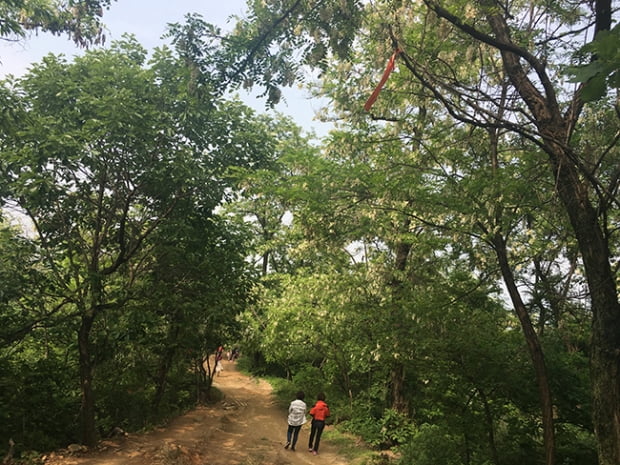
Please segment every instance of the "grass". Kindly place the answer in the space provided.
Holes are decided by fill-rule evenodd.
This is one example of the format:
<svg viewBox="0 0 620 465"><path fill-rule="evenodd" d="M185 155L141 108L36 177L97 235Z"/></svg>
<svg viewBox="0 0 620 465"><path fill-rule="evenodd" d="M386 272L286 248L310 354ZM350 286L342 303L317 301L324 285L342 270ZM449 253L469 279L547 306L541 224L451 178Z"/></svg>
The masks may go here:
<svg viewBox="0 0 620 465"><path fill-rule="evenodd" d="M386 465L393 463L389 457L375 450L371 449L359 438L351 434L339 431L336 427L324 430L324 438L337 448L339 454L347 459L350 465Z"/></svg>

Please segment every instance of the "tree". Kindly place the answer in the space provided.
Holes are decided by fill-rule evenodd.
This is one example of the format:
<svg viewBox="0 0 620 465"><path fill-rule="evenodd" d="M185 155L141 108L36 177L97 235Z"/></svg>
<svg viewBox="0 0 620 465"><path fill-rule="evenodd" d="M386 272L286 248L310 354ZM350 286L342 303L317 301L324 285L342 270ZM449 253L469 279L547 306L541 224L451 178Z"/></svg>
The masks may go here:
<svg viewBox="0 0 620 465"><path fill-rule="evenodd" d="M226 193L225 173L230 165L259 164L260 160L251 146L253 134L245 133L253 112L237 102L220 102L210 81L188 70L187 62L167 49L157 50L153 64L146 66L146 51L130 38L106 50L88 52L69 64L59 57L48 56L24 77L10 84L19 102L14 108L15 131L7 131L2 137L3 202L27 215L33 230L32 239L39 249L57 297L56 303L65 316L79 320L77 340L82 398L81 429L83 443L93 445L97 437L95 420L94 373L99 359L99 321L104 315L122 310L133 298L133 287L146 272L155 232L173 220L176 209L209 218ZM174 304L180 313L183 306Z"/></svg>
<svg viewBox="0 0 620 465"><path fill-rule="evenodd" d="M234 215L251 230L252 242L251 246L257 255L254 259L260 275L265 276L272 272L281 273L294 272L295 262L286 249L288 228L285 217L290 214L284 193L289 190L290 179L294 176L299 164L303 164L317 152L306 135L288 118L278 116L274 119L264 117L257 120L256 135L263 133L263 139L257 139L254 144L266 153L262 166L231 171L238 188L235 201L227 206L229 213Z"/></svg>
<svg viewBox="0 0 620 465"><path fill-rule="evenodd" d="M52 56L48 57L19 83L25 94L23 127L19 133L20 141L6 139L3 149L4 170L11 181L9 199L29 217L49 266L54 271L56 286L66 305L73 308L80 320L78 340L82 394L81 422L83 443L93 445L96 438L93 387L93 362L90 336L96 319L105 309L122 305L127 290L110 294L108 282L139 254L143 242L169 213L182 195L182 187L165 181L162 176L170 176L170 168L162 172L157 168L171 156L180 167L185 145L177 135L167 136L164 131L173 124L172 114L165 112L167 94L157 91L148 71L140 69L146 53L135 44L127 43L111 51L90 53L71 66ZM125 84L124 88L109 87L112 82Z"/></svg>
<svg viewBox="0 0 620 465"><path fill-rule="evenodd" d="M557 101L563 91L554 86L552 76L544 61L545 50L529 51L525 42L518 42L516 31L510 24L510 17L521 17L519 11L501 12L496 5L480 4L478 13L485 17L487 29L471 23L450 9L433 2L425 2L429 9L461 33L497 50L500 54L504 69L513 89L528 109L531 120L536 122L535 129L526 124L513 128L510 118L516 115L512 111L504 117L491 119L490 125L508 128L534 140L547 155L553 176L557 181L557 193L570 219L583 258L592 303L594 328L592 350L592 364L595 426L599 440L599 455L602 463L616 463L620 458L620 448L616 439L620 433L620 426L617 413L620 409L620 385L617 372L613 367L619 364L618 348L620 329L620 306L611 263L608 232L604 212L617 203L605 193L615 191L613 186L600 186L603 179L583 166L584 157L579 155L570 142L583 105L579 92L562 105ZM463 120L478 126L488 123L480 119L469 119L465 114L466 108L443 99L447 107ZM404 60L408 68L420 79L425 79L420 62L416 60ZM599 28L610 22L611 8L597 13L596 23ZM434 74L429 85L438 97L439 87L447 84ZM536 81L526 72L526 66L534 70ZM467 98L474 95L459 91L458 95ZM503 108L508 113L511 109L507 106ZM594 193L596 205L591 201ZM548 456L548 464L554 460Z"/></svg>

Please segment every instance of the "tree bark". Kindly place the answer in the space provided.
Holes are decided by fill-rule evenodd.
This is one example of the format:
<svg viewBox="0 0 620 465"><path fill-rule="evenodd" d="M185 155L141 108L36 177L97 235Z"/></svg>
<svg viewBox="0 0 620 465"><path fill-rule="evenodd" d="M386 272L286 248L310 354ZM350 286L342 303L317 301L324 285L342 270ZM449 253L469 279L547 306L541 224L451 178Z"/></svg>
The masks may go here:
<svg viewBox="0 0 620 465"><path fill-rule="evenodd" d="M161 357L157 371L156 386L155 392L152 403L153 411L156 412L159 410L165 391L166 383L167 385L168 374L172 365L173 360L176 353L174 346L169 346Z"/></svg>
<svg viewBox="0 0 620 465"><path fill-rule="evenodd" d="M493 417L487 396L481 388L475 387L481 399L483 405L487 427L489 442L489 447L491 451L492 461L495 465L499 465L500 463L499 454L497 448L494 431L494 424Z"/></svg>
<svg viewBox="0 0 620 465"><path fill-rule="evenodd" d="M536 375L541 406L543 433L545 452L545 464L550 465L555 464L555 434L552 397L543 351L539 340L517 286L509 263L505 240L498 233L493 239L493 244L503 278L505 284L524 333L525 338Z"/></svg>
<svg viewBox="0 0 620 465"><path fill-rule="evenodd" d="M165 392L165 388L168 380L168 375L173 364L174 358L177 353L179 335L184 313L180 310L176 310L171 317L168 328L168 332L164 349L159 361L157 372L156 385L155 393L152 404L154 412L158 411Z"/></svg>
<svg viewBox="0 0 620 465"><path fill-rule="evenodd" d="M95 403L92 382L93 382L92 365L92 360L90 350L90 334L95 318L95 312L91 310L82 314L80 327L78 333L79 366L81 393L80 424L80 429L81 443L89 447L95 447L97 440L95 421Z"/></svg>
<svg viewBox="0 0 620 465"><path fill-rule="evenodd" d="M391 406L395 411L404 415L409 415L409 403L405 395L405 372L403 364L399 362L394 364L391 370L390 377Z"/></svg>
<svg viewBox="0 0 620 465"><path fill-rule="evenodd" d="M590 294L592 309L591 371L593 404L593 421L598 443L599 465L616 465L620 463L620 305L610 260L611 254L596 212L589 200L587 191L569 157L556 144L552 144L558 153L550 157L557 183L558 194L565 207L576 236L583 261Z"/></svg>
<svg viewBox="0 0 620 465"><path fill-rule="evenodd" d="M390 403L392 408L396 411L405 415L409 415L409 403L405 394L405 385L406 375L402 357L398 359L393 359L391 364L389 385L390 389ZM395 267L396 273L392 279L391 286L396 315L392 314L391 317L395 325L400 324L401 311L400 311L402 287L402 280L397 273L401 273L406 270L408 258L411 250L411 244L400 240L395 247ZM411 222L410 218L405 218L400 233L408 232ZM397 347L399 337L395 332L395 347Z"/></svg>

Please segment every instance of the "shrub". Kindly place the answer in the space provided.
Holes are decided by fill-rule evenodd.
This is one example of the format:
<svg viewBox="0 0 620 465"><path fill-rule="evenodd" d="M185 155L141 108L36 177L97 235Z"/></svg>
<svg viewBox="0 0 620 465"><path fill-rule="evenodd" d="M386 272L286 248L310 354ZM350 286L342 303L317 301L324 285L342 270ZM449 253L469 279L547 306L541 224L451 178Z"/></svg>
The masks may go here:
<svg viewBox="0 0 620 465"><path fill-rule="evenodd" d="M440 426L438 425L423 424L416 430L408 443L400 448L402 455L399 462L403 465L463 465L464 462L461 457L459 440L451 435Z"/></svg>
<svg viewBox="0 0 620 465"><path fill-rule="evenodd" d="M358 411L356 416L350 420L344 422L343 429L352 433L360 436L368 443L376 447L383 449L391 448L396 445L407 443L413 435L415 430L414 426L409 418L405 415L399 413L393 409L386 409L380 418L376 419L369 415L360 416Z"/></svg>

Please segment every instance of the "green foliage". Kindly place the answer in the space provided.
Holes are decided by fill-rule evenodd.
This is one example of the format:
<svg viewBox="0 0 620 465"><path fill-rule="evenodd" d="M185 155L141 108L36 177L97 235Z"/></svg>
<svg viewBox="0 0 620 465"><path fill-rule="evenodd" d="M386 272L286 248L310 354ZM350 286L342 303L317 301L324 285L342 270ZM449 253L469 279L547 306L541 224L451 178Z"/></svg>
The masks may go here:
<svg viewBox="0 0 620 465"><path fill-rule="evenodd" d="M404 446L400 448L402 455L399 462L404 465L435 465L439 463L447 465L464 465L466 462L461 452L461 440L439 425L427 424L421 424L415 431L411 440Z"/></svg>
<svg viewBox="0 0 620 465"><path fill-rule="evenodd" d="M126 371L121 378L116 374L117 383L98 383L96 392L98 409L100 410L97 425L102 437L106 437L110 435L115 427L119 427L126 431L138 431L149 426L166 417L166 413L161 412L153 413L152 404L155 388L152 383L145 384L143 380L144 372L139 370L136 375L141 377L140 381ZM108 371L104 368L99 371L105 375Z"/></svg>
<svg viewBox="0 0 620 465"><path fill-rule="evenodd" d="M292 379L291 384L295 386L299 386L306 393L306 400L310 403L314 402L319 392L329 393L328 385L326 384L324 375L319 368L310 365L306 365L297 369Z"/></svg>
<svg viewBox="0 0 620 465"><path fill-rule="evenodd" d="M282 94L281 87L291 86L298 80L304 80L304 66L309 64L323 68L327 66L330 54L334 53L341 57L347 56L353 44L361 19L361 8L359 2L355 0L332 2L304 1L287 0L282 2L269 2L255 1L249 2L249 11L247 19L239 19L234 29L225 42L225 63L230 81L236 85L246 88L259 87L268 104L273 106L280 101Z"/></svg>
<svg viewBox="0 0 620 465"><path fill-rule="evenodd" d="M598 464L598 460L596 452L596 441L591 431L569 423L562 423L558 425L557 435L558 439L558 463L576 463L586 465L594 465Z"/></svg>
<svg viewBox="0 0 620 465"><path fill-rule="evenodd" d="M0 436L13 438L17 445L16 454L21 454L24 450L35 449L42 451L53 449L60 444L67 444L76 441L78 431L75 422L76 407L79 403L79 390L76 384L76 364L60 352L48 346L44 352L38 351L34 340L29 340L18 354L14 354L10 359L3 356L0 363L0 402L1 408ZM40 331L39 336L45 338L46 334Z"/></svg>
<svg viewBox="0 0 620 465"><path fill-rule="evenodd" d="M12 39L25 36L27 31L39 30L57 35L67 34L78 46L85 47L94 44L102 44L106 41L101 20L104 8L108 8L112 0L84 1L71 0L67 2L40 0L3 0L0 5L0 37Z"/></svg>
<svg viewBox="0 0 620 465"><path fill-rule="evenodd" d="M505 409L503 417L497 426L497 446L502 458L509 464L514 465L520 464L535 465L543 463L542 457L544 449L540 439L540 429L539 420L535 414L528 415L521 412L514 406L510 406ZM488 454L488 449L481 452Z"/></svg>
<svg viewBox="0 0 620 465"><path fill-rule="evenodd" d="M566 53L574 53L586 11L564 1L529 11L544 28L524 28L516 21L529 5L509 4L505 12L463 2L425 3L379 2L366 9L358 1L252 2L250 15L221 44L218 29L191 15L185 25L172 25L173 50L159 49L147 66L145 51L129 37L108 52L91 53L71 64L50 56L26 79L3 89L2 100L11 111L3 114L1 195L28 211L48 249L21 247L10 234L2 237L2 274L11 282L3 287L3 341L18 341L33 322L44 322L54 351L72 347L67 335L77 330L74 315L97 309L90 344L102 430L118 424L135 426L185 407L195 397L193 365L223 341L243 341L244 362L258 373L276 373L292 380L277 389L287 404L301 388L310 404L318 391L326 391L334 422L379 447L400 446L403 464L539 464L542 456L540 401L520 322L507 310L511 303L499 290L499 282L516 285L543 348L552 389L559 461L595 463L587 371L591 310L583 303L584 273L566 214L555 201L558 178L549 177L533 107L514 103L521 89L512 89L497 51L477 38L497 36L482 18L504 19L522 59L546 59L534 67L554 107L574 108L565 89L554 89ZM279 101L281 86L291 85L301 72L301 63L319 66L335 115L348 123L332 133L319 151L288 121L257 118L244 105L219 99L229 84L263 87L269 105ZM587 108L565 142L593 187L592 193L610 226L616 218L612 193L617 191L616 117L603 100ZM574 70L576 81L587 82L582 98L593 99L617 84L617 29L602 34L582 52L598 59ZM371 117L360 109L396 39L405 50ZM44 358L42 347L30 342L23 366ZM619 242L608 227L609 249L617 252ZM74 412L61 398L52 400L68 415ZM568 30L555 51L558 25ZM110 214L97 216L89 206L101 197L98 211ZM20 256L37 267L14 265ZM506 263L499 258L499 244L507 251ZM219 209L222 199L238 202ZM75 377L75 353L68 357ZM8 378L17 367L2 368ZM95 259L99 269L83 267ZM44 251L45 266L36 251Z"/></svg>
<svg viewBox="0 0 620 465"><path fill-rule="evenodd" d="M408 443L406 442L413 436L414 428L407 416L402 413L398 412L393 409L386 409L383 415L379 422L381 427L382 440L381 443L389 446Z"/></svg>
<svg viewBox="0 0 620 465"><path fill-rule="evenodd" d="M616 25L611 31L600 31L594 41L587 44L580 49L579 55L587 59L595 58L586 64L567 67L566 72L571 78L569 82L584 83L581 96L584 100L590 102L600 99L607 94L608 88L615 89L620 88L620 53L617 48L620 41L620 25Z"/></svg>
<svg viewBox="0 0 620 465"><path fill-rule="evenodd" d="M355 41L345 60L330 43L318 51L304 41L304 33L320 38L321 21L345 2L320 2L324 17L291 21L303 8L287 2L253 2L248 20L239 25L240 40L256 38L246 66L254 57L258 76L272 64L260 59L291 56L279 70L297 69L292 48L331 58L322 69L322 94L331 100L324 114L345 123L328 138L319 156L293 162L288 190L282 193L293 218L288 253L298 259L288 273L266 278L256 306L243 319L253 325L253 347L292 373L306 362L321 367L321 374L339 391L346 422L370 436L380 438L376 422L392 404L413 424L421 425L405 463L539 463L545 450L541 440L539 391L522 330L530 343L542 340L559 424L565 421L591 438L591 429L580 413L590 412L583 362L590 349L587 340L590 311L578 296L586 286L580 260L589 258L591 237L582 238L581 258L569 218L575 206L593 203L591 211L606 212L587 226L609 238L616 201L605 193L617 191L616 122L609 99L577 115L583 94L573 94L562 83L566 57L580 49L587 28L606 24L611 12L569 2L493 5L468 2L378 2L357 11L353 20ZM579 80L603 83L615 87L618 37L616 29L588 46L587 56L598 59L580 70ZM395 46L404 51L371 114L361 110ZM574 164L576 179L586 172L589 185L562 186L562 171ZM566 147L555 152L549 145L549 133L561 134ZM603 315L617 302L613 289L607 287ZM276 37L283 42L266 56L261 48ZM507 312L510 306L527 308L518 321ZM601 262L612 263L615 254L601 250ZM510 297L497 292L501 281L513 291ZM569 190L577 194L569 205L563 197ZM554 123L547 119L556 108ZM273 82L287 82L281 74ZM610 247L617 252L617 237Z"/></svg>
<svg viewBox="0 0 620 465"><path fill-rule="evenodd" d="M356 409L354 413L356 414L354 418L345 421L339 426L342 430L361 437L364 441L373 446L378 447L383 443L382 432L381 427L377 419L369 415L364 415L363 409Z"/></svg>
<svg viewBox="0 0 620 465"><path fill-rule="evenodd" d="M494 273L493 257L476 248L477 238L456 242L475 217L499 228L520 231L518 215L502 217L495 211L500 183L503 199L511 205L528 205L532 191L515 181L524 169L536 171L534 160L526 157L522 166L511 160L502 161L502 178L475 182L463 173L486 173L485 152L459 152L456 138L445 154L458 172L453 178L440 169L427 177L419 174L431 157L413 160L407 153L400 154L396 142L368 161L368 152L356 152L344 170L337 163L309 161L311 168L290 179L289 202L296 207L294 224L304 232L303 236L291 234L292 246L304 265L289 275L268 275L259 301L263 304L260 322L253 311L245 321L262 325L261 338L255 330L256 344L272 363L280 363L293 373L303 372L304 361L321 367L315 371L330 385L335 423L380 447L407 443L415 424L439 425L451 442L446 460L457 463L469 454L473 463L491 463L493 446L502 457L517 463L531 455L535 464L541 452L537 394L533 374L516 320L505 310L492 281L483 281L479 272L470 269L471 264ZM390 410L389 369L402 365L405 382L403 391L411 407L407 413ZM422 226L404 234L397 229L400 211L448 225L451 233L441 234L441 227L429 234ZM540 246L526 233L515 240L515 253L536 252L552 261L563 249L551 249L542 235ZM415 252L403 271L394 271L394 248L403 240L411 243ZM340 249L357 240L364 259L358 264ZM354 136L337 138L332 156L343 155L338 148L358 142ZM569 367L561 378L583 372L579 363ZM303 376L295 386L313 385L317 380ZM573 401L579 398L587 403L587 392L575 389ZM407 170L396 162L398 156L417 169ZM420 433L418 441L430 441L434 432ZM402 200L411 194L416 200L411 208ZM553 367L561 368L558 360L550 360ZM445 141L433 148L439 154ZM494 443L489 445L490 431L494 433ZM394 282L399 282L398 293L394 292ZM523 269L524 282L529 270ZM457 208L462 214L451 214Z"/></svg>
<svg viewBox="0 0 620 465"><path fill-rule="evenodd" d="M369 414L367 414L360 408L356 408L354 418L345 422L341 427L345 430L361 437L367 443L375 447L382 449L389 449L395 446L400 445L407 444L412 437L415 430L410 418L392 409L386 409L379 418L375 418Z"/></svg>
<svg viewBox="0 0 620 465"><path fill-rule="evenodd" d="M45 272L47 268L40 262L40 258L33 244L19 235L18 227L6 227L3 223L0 227L0 350L7 348L27 334L33 327L46 320L55 318L53 312L38 305L41 301L47 299L47 294L51 291ZM31 313L27 310L32 307Z"/></svg>

